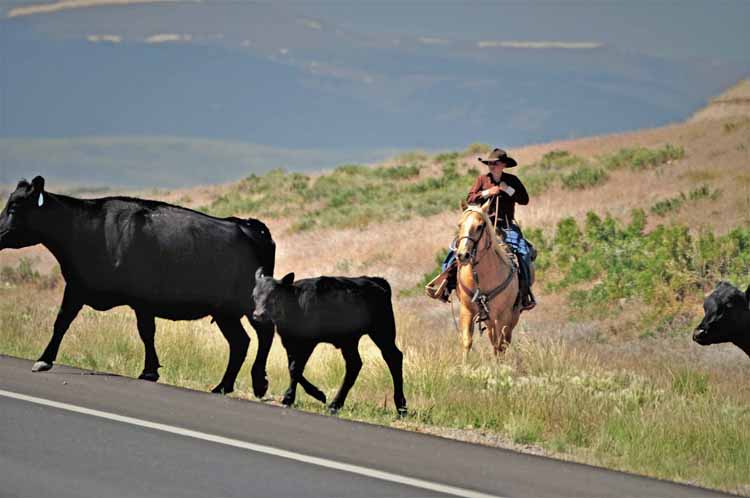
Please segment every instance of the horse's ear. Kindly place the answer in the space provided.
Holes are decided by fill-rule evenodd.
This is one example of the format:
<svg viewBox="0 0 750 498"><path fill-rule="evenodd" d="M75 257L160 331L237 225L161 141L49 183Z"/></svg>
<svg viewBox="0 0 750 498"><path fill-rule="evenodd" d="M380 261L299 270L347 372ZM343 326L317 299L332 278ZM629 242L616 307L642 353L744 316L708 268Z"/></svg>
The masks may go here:
<svg viewBox="0 0 750 498"><path fill-rule="evenodd" d="M263 267L261 266L262 267L258 267L255 273L255 277L256 281L261 279L264 275Z"/></svg>
<svg viewBox="0 0 750 498"><path fill-rule="evenodd" d="M491 204L491 200L487 200L481 207L482 211L484 211L486 214L489 210L489 208Z"/></svg>
<svg viewBox="0 0 750 498"><path fill-rule="evenodd" d="M464 211L467 209L468 205L468 204L465 199L461 199L459 206L462 211Z"/></svg>

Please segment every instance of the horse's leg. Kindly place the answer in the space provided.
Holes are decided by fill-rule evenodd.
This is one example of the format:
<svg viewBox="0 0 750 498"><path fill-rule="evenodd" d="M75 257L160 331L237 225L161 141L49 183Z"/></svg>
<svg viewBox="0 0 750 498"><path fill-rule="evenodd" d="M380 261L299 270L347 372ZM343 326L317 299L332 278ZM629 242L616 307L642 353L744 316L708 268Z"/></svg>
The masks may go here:
<svg viewBox="0 0 750 498"><path fill-rule="evenodd" d="M463 358L465 362L472 347L473 339L473 331L474 327L473 316L474 315L468 307L462 305L459 318L463 351L464 353Z"/></svg>

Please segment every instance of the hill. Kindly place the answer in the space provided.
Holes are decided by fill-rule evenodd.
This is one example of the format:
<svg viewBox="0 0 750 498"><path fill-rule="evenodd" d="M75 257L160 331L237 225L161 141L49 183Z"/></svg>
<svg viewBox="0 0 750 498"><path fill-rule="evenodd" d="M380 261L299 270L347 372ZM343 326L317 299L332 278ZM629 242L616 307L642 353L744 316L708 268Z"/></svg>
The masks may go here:
<svg viewBox="0 0 750 498"><path fill-rule="evenodd" d="M475 143L461 150L433 155L413 151L371 166L349 165L315 173L274 171L226 184L141 194L219 214L257 216L267 222L277 242L277 276L293 270L299 278L323 274L384 275L393 285L400 346L405 352L405 378L412 417L395 423L387 414L388 378L371 343L362 341L365 367L343 416L538 453L750 494L747 471L750 459L748 361L732 344L700 348L689 337L701 313L702 296L721 278L746 288L750 281L750 116L741 105L725 115L711 110L737 98L746 86L744 82L716 98L692 120L658 128L510 148L519 165L514 171L532 191L532 202L516 211L525 232L540 250L536 288L539 307L523 315L509 352L496 362L485 339L476 337L474 355L463 364L450 307L423 297L419 286L436 266L436 259L454 236L459 201L482 165L475 160L489 147ZM60 295L50 256L40 248L0 253L4 279L0 347L2 352L33 357L44 347ZM63 344L62 361L137 376L142 354L131 316L126 310L83 314ZM225 344L207 320L196 324L159 323L158 343L165 381L205 390L224 366ZM337 387L343 370L334 350L322 348L314 354L307 372L329 391ZM286 378L286 359L277 343L269 366L272 396L282 392ZM300 407L318 412L317 403L303 396ZM238 394L251 396L245 373Z"/></svg>

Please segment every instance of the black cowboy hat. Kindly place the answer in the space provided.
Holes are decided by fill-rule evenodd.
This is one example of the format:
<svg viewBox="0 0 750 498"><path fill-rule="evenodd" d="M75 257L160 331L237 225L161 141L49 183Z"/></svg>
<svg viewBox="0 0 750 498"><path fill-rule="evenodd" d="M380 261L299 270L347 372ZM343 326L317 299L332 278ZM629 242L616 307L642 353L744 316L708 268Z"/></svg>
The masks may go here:
<svg viewBox="0 0 750 498"><path fill-rule="evenodd" d="M517 163L514 159L508 156L506 151L499 148L495 148L489 155L486 159L478 158L479 161L485 164L489 165L498 161L503 162L507 168L515 167Z"/></svg>

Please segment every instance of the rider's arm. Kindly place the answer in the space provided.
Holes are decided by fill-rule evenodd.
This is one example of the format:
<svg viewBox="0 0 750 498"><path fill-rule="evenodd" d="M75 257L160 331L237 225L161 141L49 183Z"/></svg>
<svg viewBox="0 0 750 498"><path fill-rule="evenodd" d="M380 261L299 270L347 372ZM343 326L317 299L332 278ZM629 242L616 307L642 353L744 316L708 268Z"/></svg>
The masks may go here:
<svg viewBox="0 0 750 498"><path fill-rule="evenodd" d="M516 203L520 205L527 205L529 201L529 196L523 183L516 177L512 175L506 182L514 191L512 195L510 195L511 199Z"/></svg>
<svg viewBox="0 0 750 498"><path fill-rule="evenodd" d="M483 184L483 177L479 176L470 190L467 196L467 202L471 204L478 204L483 202L486 198L483 194L482 186Z"/></svg>

